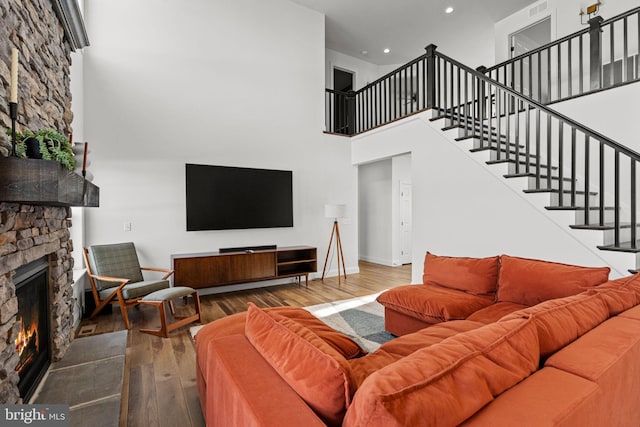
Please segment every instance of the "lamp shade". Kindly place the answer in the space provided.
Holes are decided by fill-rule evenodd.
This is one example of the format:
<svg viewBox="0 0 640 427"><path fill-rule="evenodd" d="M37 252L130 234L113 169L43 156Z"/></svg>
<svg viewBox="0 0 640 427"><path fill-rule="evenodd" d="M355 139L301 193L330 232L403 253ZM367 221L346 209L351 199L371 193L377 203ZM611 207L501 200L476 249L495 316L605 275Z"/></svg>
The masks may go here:
<svg viewBox="0 0 640 427"><path fill-rule="evenodd" d="M345 216L346 206L345 204L326 204L325 207L325 217L328 218L342 218Z"/></svg>

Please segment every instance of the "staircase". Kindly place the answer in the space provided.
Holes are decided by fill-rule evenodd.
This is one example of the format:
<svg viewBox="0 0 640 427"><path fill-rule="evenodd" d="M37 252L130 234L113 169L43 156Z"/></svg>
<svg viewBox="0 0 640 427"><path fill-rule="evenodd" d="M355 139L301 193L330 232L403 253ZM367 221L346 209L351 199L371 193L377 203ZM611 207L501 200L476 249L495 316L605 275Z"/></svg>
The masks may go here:
<svg viewBox="0 0 640 427"><path fill-rule="evenodd" d="M430 110L433 122L437 122L444 133L457 132L454 141L466 144L472 153L486 153L486 165L500 165L504 167L503 179L523 181L525 197L538 197L542 194L549 195L545 208L549 212L563 212L573 215L570 228L574 230L590 230L601 234L598 250L627 254L629 272L640 268L640 240L638 214L639 184L637 171L640 154L544 105L545 97L540 87L554 88L552 81L542 84L523 79L523 75L532 76L533 55L528 58L529 73L523 73L524 58L515 58L515 62L477 71L437 51L436 46L430 45L422 56L356 92L344 93L328 92L328 123L333 119L338 108L348 114L339 133L350 135L360 134L408 116ZM516 76L519 62L519 85L508 85L493 78L501 75L497 70L504 70L503 76ZM625 74L628 83L640 77L640 65L633 71ZM626 19L632 13L640 16L640 8L616 18L624 20L626 41ZM555 97L546 97L546 101L556 101L564 94L559 88ZM561 44L572 40L568 37L556 44L559 59ZM567 96L576 96L569 82ZM543 49L535 53L539 65ZM618 21L610 20L611 32ZM558 72L557 87L563 79ZM332 102L341 104L332 111ZM583 91L582 73L579 86ZM625 44L625 59L629 55ZM558 60L559 71L563 61ZM568 82L573 79L569 71ZM604 81L600 72L599 81Z"/></svg>
<svg viewBox="0 0 640 427"><path fill-rule="evenodd" d="M506 163L509 169L504 175L505 179L526 178L527 186L523 190L526 194L549 193L549 202L545 209L552 211L568 211L576 213L572 228L578 230L601 230L604 238L597 249L640 254L638 211L638 182L636 170L640 159L640 154L529 98L440 53L436 53L435 68L442 71L436 86L436 103L433 120L444 120L443 131L458 129L457 141L472 140L472 151L490 151L490 158L486 164ZM631 270L639 268L637 256Z"/></svg>

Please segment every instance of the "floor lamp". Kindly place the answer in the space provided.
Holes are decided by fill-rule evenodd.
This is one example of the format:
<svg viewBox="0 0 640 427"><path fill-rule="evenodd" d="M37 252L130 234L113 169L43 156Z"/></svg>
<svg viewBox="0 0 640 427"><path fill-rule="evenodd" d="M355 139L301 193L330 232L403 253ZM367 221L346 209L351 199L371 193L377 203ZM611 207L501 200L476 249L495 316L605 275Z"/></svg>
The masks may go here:
<svg viewBox="0 0 640 427"><path fill-rule="evenodd" d="M322 280L324 280L326 270L330 252L335 235L336 250L338 269L338 284L340 287L341 281L341 267L340 269L341 262L345 281L346 281L346 269L340 235L338 222L338 218L343 218L347 206L343 204L327 204L325 207L325 217L334 219L331 235L327 249L322 276Z"/></svg>

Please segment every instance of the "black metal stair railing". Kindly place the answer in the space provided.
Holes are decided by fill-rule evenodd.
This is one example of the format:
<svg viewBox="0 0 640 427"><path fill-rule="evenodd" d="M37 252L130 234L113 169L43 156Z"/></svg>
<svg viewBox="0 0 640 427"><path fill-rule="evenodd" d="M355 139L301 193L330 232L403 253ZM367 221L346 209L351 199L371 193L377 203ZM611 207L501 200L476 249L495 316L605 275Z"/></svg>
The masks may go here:
<svg viewBox="0 0 640 427"><path fill-rule="evenodd" d="M433 52L428 52L360 89L347 93L326 89L325 94L325 120L326 132L332 133L353 135L367 131L413 114L421 112L433 106L427 98L428 94L434 92L428 90L427 84L431 81L428 77L429 72L427 68L428 58ZM344 115L338 118L339 113Z"/></svg>
<svg viewBox="0 0 640 427"><path fill-rule="evenodd" d="M487 76L520 93L528 96L543 104L559 101L592 92L640 80L640 56L637 51L640 44L640 6L607 20L599 16L589 20L589 27L564 37L491 67L481 69Z"/></svg>
<svg viewBox="0 0 640 427"><path fill-rule="evenodd" d="M349 135L354 135L431 108L436 116L446 119L448 127L461 129L460 139L473 138L473 150L491 150L491 163L508 163L508 172L505 177L527 177L529 187L525 192L549 192L552 196L550 210L574 210L576 219L573 228L605 230L605 243L598 248L619 251L640 252L638 237L638 180L637 171L640 154L583 125L504 84L437 51L435 45L428 45L426 54L357 91L346 93L328 90L327 131Z"/></svg>
<svg viewBox="0 0 640 427"><path fill-rule="evenodd" d="M576 228L589 228L607 230L611 233L610 244L598 246L603 249L640 252L640 243L637 238L638 221L637 214L638 189L637 170L640 154L520 93L437 51L434 56L435 82L435 102L439 117L447 119L449 126L461 128L460 139L474 138L474 150L492 150L491 163L504 162L509 163L509 172L505 177L529 177L529 192L548 192L554 194L554 204L547 209L576 210Z"/></svg>

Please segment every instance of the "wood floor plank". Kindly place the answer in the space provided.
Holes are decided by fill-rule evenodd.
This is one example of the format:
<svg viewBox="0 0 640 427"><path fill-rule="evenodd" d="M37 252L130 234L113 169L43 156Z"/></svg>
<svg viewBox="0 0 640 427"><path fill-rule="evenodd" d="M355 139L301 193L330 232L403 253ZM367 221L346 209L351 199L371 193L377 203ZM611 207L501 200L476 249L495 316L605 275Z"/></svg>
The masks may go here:
<svg viewBox="0 0 640 427"><path fill-rule="evenodd" d="M145 306L129 308L128 312L132 327L128 334L126 357L123 397L125 401L121 406L121 425L134 426L204 426L195 379L195 349L188 330L190 325L173 331L169 338L165 339L140 332L139 328L156 328L160 325L157 309ZM336 277L310 281L308 288L294 283L242 291L200 296L203 324L234 313L246 311L248 300L261 307L286 305L302 307L372 294L399 285L409 284L411 279L411 266L388 267L370 263L360 262L360 273L347 276L346 282L343 277L339 286ZM92 320L84 319L77 330L91 324L96 324L96 334L124 330L125 326L119 308L114 306L111 314L101 314ZM182 309L178 301L178 311Z"/></svg>
<svg viewBox="0 0 640 427"><path fill-rule="evenodd" d="M134 427L159 426L159 421L156 399L156 386L154 376L152 363L131 368L130 372L129 385L129 392L127 422L127 426Z"/></svg>
<svg viewBox="0 0 640 427"><path fill-rule="evenodd" d="M204 426L205 424L200 405L196 380L196 370L194 362L195 358L195 349L193 341L190 334L186 333L180 334L178 333L170 337L173 350L178 367L178 371L190 420L192 426Z"/></svg>

